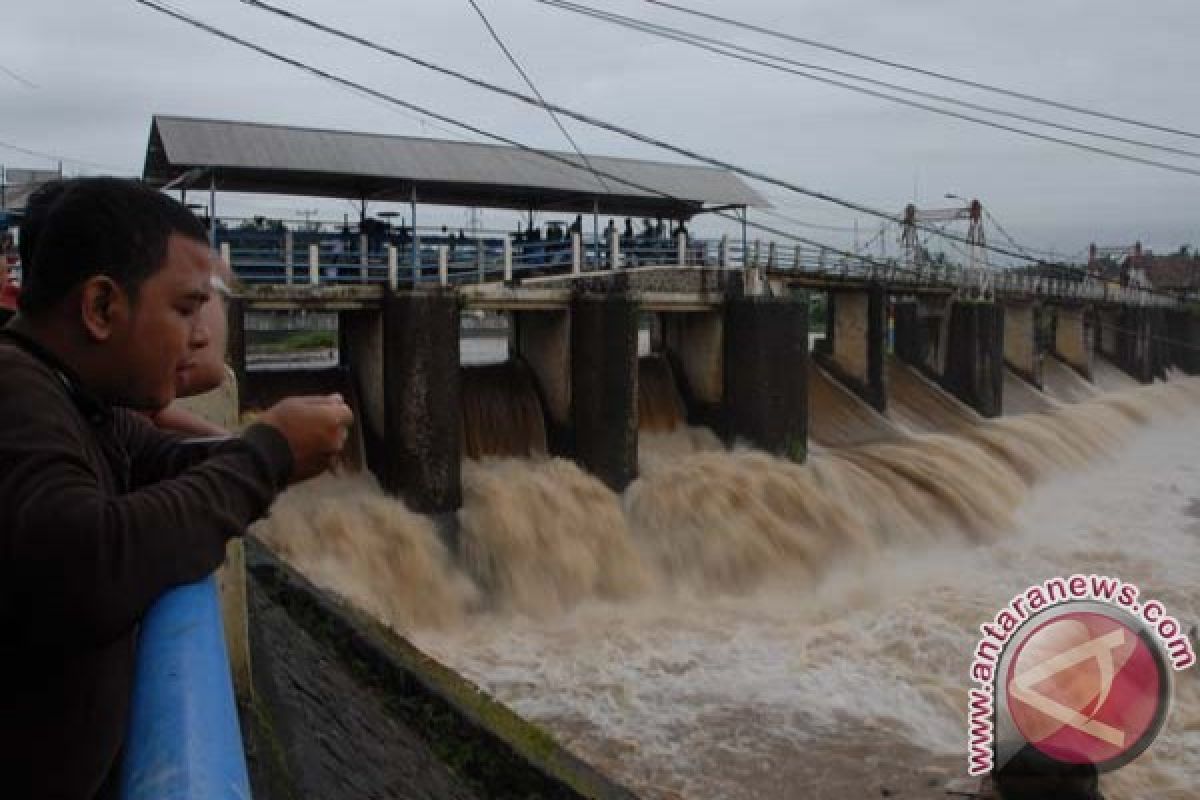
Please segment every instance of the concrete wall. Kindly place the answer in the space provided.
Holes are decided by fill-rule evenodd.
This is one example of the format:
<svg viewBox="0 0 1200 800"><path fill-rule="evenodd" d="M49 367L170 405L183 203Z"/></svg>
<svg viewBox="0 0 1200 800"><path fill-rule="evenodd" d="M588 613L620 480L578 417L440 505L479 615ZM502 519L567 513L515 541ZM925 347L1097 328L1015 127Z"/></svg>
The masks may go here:
<svg viewBox="0 0 1200 800"><path fill-rule="evenodd" d="M1121 326L1121 313L1119 308L1098 309L1096 314L1097 326L1095 337L1095 344L1098 351L1111 360L1118 361L1118 333Z"/></svg>
<svg viewBox="0 0 1200 800"><path fill-rule="evenodd" d="M985 417L997 417L1002 413L1004 333L1004 308L994 303L970 302L956 303L951 306L947 341L945 370L942 376L942 386Z"/></svg>
<svg viewBox="0 0 1200 800"><path fill-rule="evenodd" d="M1170 363L1190 375L1200 375L1200 314L1182 310L1168 311L1166 316L1167 328L1167 335L1170 340Z"/></svg>
<svg viewBox="0 0 1200 800"><path fill-rule="evenodd" d="M1091 332L1088 327L1086 310L1082 307L1073 308L1059 307L1056 311L1055 338L1054 347L1056 355L1083 377L1090 381L1092 377L1093 348L1090 341Z"/></svg>
<svg viewBox="0 0 1200 800"><path fill-rule="evenodd" d="M1005 363L1027 381L1040 388L1042 384L1042 358L1037 339L1037 326L1040 309L1032 302L1004 305L1004 315L1003 351Z"/></svg>
<svg viewBox="0 0 1200 800"><path fill-rule="evenodd" d="M385 299L383 317L385 402L384 407L385 450L389 456L380 477L384 488L403 497L414 511L430 513L454 512L462 503L461 468L462 455L459 300L454 291L423 291L398 293Z"/></svg>
<svg viewBox="0 0 1200 800"><path fill-rule="evenodd" d="M660 314L664 348L675 370L681 394L687 407L689 419L692 424L706 425L720 431L723 425L721 413L724 396L725 367L724 346L725 318L723 308L705 312Z"/></svg>
<svg viewBox="0 0 1200 800"><path fill-rule="evenodd" d="M807 452L807 374L808 342L807 303L805 299L749 297L729 299L725 311L725 413L728 437L732 440L742 439L765 451L802 462Z"/></svg>
<svg viewBox="0 0 1200 800"><path fill-rule="evenodd" d="M570 452L572 419L571 410L571 315L566 311L532 311L528 312L513 312L514 349L529 366L536 377L547 425L548 442L552 453L561 454Z"/></svg>
<svg viewBox="0 0 1200 800"><path fill-rule="evenodd" d="M923 325L921 321L918 301L900 301L893 304L894 336L894 353L901 361L914 366L924 365L926 344Z"/></svg>
<svg viewBox="0 0 1200 800"><path fill-rule="evenodd" d="M359 402L357 422L362 429L369 463L373 471L380 472L383 455L381 449L384 436L385 405L383 316L381 312L343 312L338 321L340 345L340 363L349 369Z"/></svg>
<svg viewBox="0 0 1200 800"><path fill-rule="evenodd" d="M884 361L886 328L886 313L885 296L882 288L873 288L864 292L831 292L828 313L830 321L828 328L832 333L831 356L822 363L839 381L880 412L886 410L886 395Z"/></svg>
<svg viewBox="0 0 1200 800"><path fill-rule="evenodd" d="M638 435L637 406L638 306L628 293L582 294L573 297L571 311L571 379L572 415L576 461L618 493L636 478L637 471Z"/></svg>

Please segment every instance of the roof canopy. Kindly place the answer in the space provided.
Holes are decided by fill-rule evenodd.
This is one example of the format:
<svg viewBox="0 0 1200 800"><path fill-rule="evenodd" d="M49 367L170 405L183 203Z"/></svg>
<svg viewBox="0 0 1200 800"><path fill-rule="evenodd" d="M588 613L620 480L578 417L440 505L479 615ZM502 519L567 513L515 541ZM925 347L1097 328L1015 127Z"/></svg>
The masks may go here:
<svg viewBox="0 0 1200 800"><path fill-rule="evenodd" d="M604 181L590 172L577 154L552 153L581 166L577 168L513 147L442 140L155 115L152 121L144 169L144 180L156 186L215 188L221 190L407 202L415 195L419 203L526 210L535 209L590 213L597 204L600 213L671 218L689 217L714 206L768 206L764 198L731 172L707 167L597 156L587 157ZM653 190L634 188L621 180Z"/></svg>

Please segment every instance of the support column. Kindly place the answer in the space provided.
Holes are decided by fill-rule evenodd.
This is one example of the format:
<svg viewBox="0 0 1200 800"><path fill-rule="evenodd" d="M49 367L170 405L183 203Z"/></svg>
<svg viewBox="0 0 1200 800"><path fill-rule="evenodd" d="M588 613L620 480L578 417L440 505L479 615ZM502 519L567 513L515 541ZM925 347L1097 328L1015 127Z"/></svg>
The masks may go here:
<svg viewBox="0 0 1200 800"><path fill-rule="evenodd" d="M346 401L358 401L353 405L356 415L355 425L347 446L346 462L352 465L356 462L381 477L385 474L388 456L384 449L385 427L384 338L383 315L377 310L339 313L340 366L348 373L348 381L355 396Z"/></svg>
<svg viewBox="0 0 1200 800"><path fill-rule="evenodd" d="M1200 375L1200 315L1184 310L1172 310L1167 312L1167 334L1170 341L1171 364L1189 375Z"/></svg>
<svg viewBox="0 0 1200 800"><path fill-rule="evenodd" d="M807 453L807 369L808 347L807 301L788 298L739 297L728 299L725 310L724 397L727 436L731 441L742 439L770 453L803 462Z"/></svg>
<svg viewBox="0 0 1200 800"><path fill-rule="evenodd" d="M638 435L637 404L638 306L631 296L623 294L577 294L571 302L571 377L572 419L575 431L575 457L579 464L617 492L624 490L637 475Z"/></svg>
<svg viewBox="0 0 1200 800"><path fill-rule="evenodd" d="M827 338L832 338L829 357L820 359L823 366L849 389L881 413L886 410L886 395L884 362L886 329L886 312L885 297L882 287L873 287L865 291L849 292L830 292L827 313Z"/></svg>
<svg viewBox="0 0 1200 800"><path fill-rule="evenodd" d="M387 460L380 478L385 489L404 498L412 510L424 513L454 512L462 505L461 470L462 451L459 300L454 291L425 291L402 293L385 298L383 316L384 444Z"/></svg>
<svg viewBox="0 0 1200 800"><path fill-rule="evenodd" d="M1123 306L1117 318L1115 333L1117 364L1130 375L1142 383L1152 383L1154 376L1154 356L1151 335L1151 320L1147 309L1141 307Z"/></svg>
<svg viewBox="0 0 1200 800"><path fill-rule="evenodd" d="M924 329L920 319L918 301L899 301L893 304L894 324L894 351L897 358L910 365L920 368L925 365L925 352Z"/></svg>
<svg viewBox="0 0 1200 800"><path fill-rule="evenodd" d="M1004 307L994 303L972 302L954 302L949 310L949 328L946 346L946 360L941 382L946 389L985 417L998 417L1002 412L1005 315Z"/></svg>
<svg viewBox="0 0 1200 800"><path fill-rule="evenodd" d="M724 428L723 409L725 370L724 339L725 317L722 309L711 311L661 314L664 346L678 379L680 391L687 409L689 424L706 426L720 433Z"/></svg>
<svg viewBox="0 0 1200 800"><path fill-rule="evenodd" d="M1067 308L1059 307L1056 313L1054 351L1057 356L1088 381L1092 381L1093 365L1093 349L1089 341L1089 332L1086 322L1086 311L1084 307ZM1005 347L1008 348L1008 329L1006 325L1006 336Z"/></svg>
<svg viewBox="0 0 1200 800"><path fill-rule="evenodd" d="M1037 332L1041 308L1031 301L1022 301L1003 305L1003 359L1005 364L1025 380L1038 388L1042 388L1042 354L1039 347Z"/></svg>
<svg viewBox="0 0 1200 800"><path fill-rule="evenodd" d="M542 400L547 430L547 441L551 454L558 456L569 456L574 452L571 407L571 317L567 311L543 311L511 312L514 349L530 368L537 380L539 393Z"/></svg>
<svg viewBox="0 0 1200 800"><path fill-rule="evenodd" d="M227 319L228 331L226 347L226 360L232 370L238 386L242 388L243 397L246 384L247 359L246 354L245 308L245 299L236 296L229 299L227 309Z"/></svg>

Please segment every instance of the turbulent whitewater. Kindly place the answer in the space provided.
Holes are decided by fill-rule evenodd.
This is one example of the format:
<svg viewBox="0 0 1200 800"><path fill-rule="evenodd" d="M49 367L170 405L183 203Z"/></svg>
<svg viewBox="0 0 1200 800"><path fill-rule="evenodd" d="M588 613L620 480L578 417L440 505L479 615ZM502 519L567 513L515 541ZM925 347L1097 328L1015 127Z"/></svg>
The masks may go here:
<svg viewBox="0 0 1200 800"><path fill-rule="evenodd" d="M642 436L641 477L621 496L563 460L494 458L466 462L457 542L449 549L430 524L359 477L327 477L289 492L256 532L311 578L386 621L649 798L878 796L881 788L911 787L941 797L939 783L962 773L967 668L977 626L1024 586L1059 573L1096 570L1139 583L1189 625L1200 623L1200 518L1200 471L1193 454L1200 437L1200 384L1192 380L1089 397L1076 404L1044 403L1049 411L957 425L955 434L891 435L884 442L823 450L800 466L745 449L727 450L707 431L659 422ZM1188 797L1200 768L1200 689L1193 673L1178 680L1176 709L1160 742L1140 762L1104 780L1110 797ZM867 416L871 428L895 426Z"/></svg>

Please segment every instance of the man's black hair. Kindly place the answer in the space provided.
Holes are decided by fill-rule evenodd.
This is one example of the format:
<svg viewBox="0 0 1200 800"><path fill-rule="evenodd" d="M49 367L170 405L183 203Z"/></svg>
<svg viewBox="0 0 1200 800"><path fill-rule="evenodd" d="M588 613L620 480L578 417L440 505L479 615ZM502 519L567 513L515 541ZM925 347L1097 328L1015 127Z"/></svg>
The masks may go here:
<svg viewBox="0 0 1200 800"><path fill-rule="evenodd" d="M77 178L46 185L37 194L46 193L46 197L29 203L34 206L28 237L24 223L21 230L22 264L28 263L19 300L20 311L31 316L41 315L58 305L80 284L96 275L107 275L133 298L142 282L165 265L169 235L176 233L200 242L208 241L204 225L182 204L139 181L119 178Z"/></svg>
<svg viewBox="0 0 1200 800"><path fill-rule="evenodd" d="M28 199L19 226L19 243L18 247L20 259L26 277L30 273L41 227L50 208L63 192L69 182L62 180L54 180L44 184L32 193Z"/></svg>

